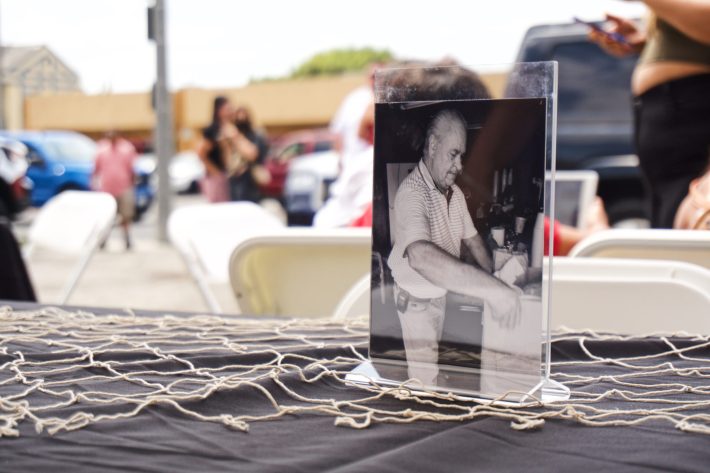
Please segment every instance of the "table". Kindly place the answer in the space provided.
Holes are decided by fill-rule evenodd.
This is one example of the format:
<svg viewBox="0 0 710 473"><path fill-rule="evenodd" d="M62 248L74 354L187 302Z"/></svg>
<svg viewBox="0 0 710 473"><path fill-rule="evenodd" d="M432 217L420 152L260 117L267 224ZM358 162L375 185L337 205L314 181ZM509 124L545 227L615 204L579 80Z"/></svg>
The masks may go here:
<svg viewBox="0 0 710 473"><path fill-rule="evenodd" d="M270 420L237 422L240 415L267 416L278 412L259 388L245 384L225 386L199 399L181 401L180 406L207 417L231 413L231 428L222 423L196 419L165 402L147 406L134 416L95 422L73 431L60 430L51 436L47 430L58 425L51 418L64 419L88 410L95 415L112 415L134 409L131 399L98 407L84 400L38 413L47 421L39 434L31 418L18 422L19 437L0 437L0 471L260 471L267 472L532 471L565 471L603 469L610 471L707 471L710 458L710 435L680 431L670 421L658 419L631 426L589 427L576 420L549 419L535 430L512 430L510 419L487 417L466 421L435 422L424 420L403 424L375 422L364 430L335 425L335 413L304 410L312 405L294 399L283 390L288 387L304 398L338 401L356 400L368 393L325 375L308 384L299 379L301 372L313 377L322 372L315 365L305 371L285 369L278 377L269 376L278 353L262 349L266 344L277 347L283 364L302 368L317 358L343 362L337 369L349 370L366 350L366 321L356 321L345 325L324 321L284 323L271 320L193 318L188 331L179 327L180 315L169 319L154 313L138 313L136 331L127 333L126 314L114 310L115 326L124 327L121 336L104 334L112 311L91 309L96 315L44 308L38 305L3 302L15 308L0 311L0 397L0 417L8 414L8 400L20 390L10 366L19 351L36 365L23 365L23 372L71 367L72 363L57 362L77 353L60 344L72 337L94 345L95 356L80 369L31 376L45 383L75 377L96 377L62 386L76 395L102 391L142 396L140 385L99 378L111 370L143 374L158 367L165 372L186 369L185 361L195 366L192 374L170 376L173 381L183 377L233 374L243 380L248 366L267 364L257 384L273 394L276 402L302 410ZM710 355L706 338L669 338L625 339L566 334L557 336L552 348L557 380L579 382L572 390L592 396L612 388L634 391L604 378L592 383L576 377L619 376L634 372L623 365L660 365L648 375L627 380L627 384L676 383L677 388L655 387L657 399L701 403L696 415L709 411L702 403L710 400L705 380L710 372ZM423 412L428 409L409 400L385 396L367 405L373 408L400 413L398 420L407 419L407 409ZM601 409L630 408L621 391L593 405ZM183 345L153 342L140 346L148 336L158 338L168 333L168 342L187 342ZM664 354L620 363L609 359ZM679 348L700 347L689 351L669 353L669 342ZM678 368L698 368L675 374L669 372L667 362ZM590 360L589 354L600 359L592 364L567 364L579 360ZM188 383L175 390L186 393L199 387ZM22 310L44 311L44 315L31 318ZM705 417L693 419L694 425L710 425ZM217 370L231 364L231 370L198 373L199 369ZM153 380L147 373L135 378L165 383L166 379ZM60 343L43 346L36 341L42 338ZM50 402L40 392L31 402ZM102 349L97 339L115 342ZM225 341L219 338L226 330L233 334ZM250 326L250 338L238 334ZM656 407L660 404L632 404L638 407ZM130 338L137 346L119 345ZM62 316L64 329L54 324ZM342 412L363 413L357 410L342 408ZM690 392L680 386L692 385ZM199 339L202 345L189 344Z"/></svg>

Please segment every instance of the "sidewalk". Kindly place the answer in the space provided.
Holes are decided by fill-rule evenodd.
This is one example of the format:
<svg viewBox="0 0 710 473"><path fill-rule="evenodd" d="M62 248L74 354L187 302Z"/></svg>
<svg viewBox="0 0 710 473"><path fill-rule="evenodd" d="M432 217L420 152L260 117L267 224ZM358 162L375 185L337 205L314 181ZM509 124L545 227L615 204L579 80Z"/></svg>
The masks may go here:
<svg viewBox="0 0 710 473"><path fill-rule="evenodd" d="M207 308L180 255L170 244L157 241L155 237L156 209L155 205L133 229L133 246L131 250L125 251L120 230L115 228L104 250L97 250L89 263L68 303L72 305L101 307L143 309L162 311L179 311L206 312ZM62 258L45 251L36 251L28 267L39 302L49 304L57 302L77 260ZM226 313L234 313L238 308L227 284L223 287L215 287L215 295ZM194 196L176 196L174 207L200 202L201 198ZM26 233L28 221L16 227L18 234Z"/></svg>

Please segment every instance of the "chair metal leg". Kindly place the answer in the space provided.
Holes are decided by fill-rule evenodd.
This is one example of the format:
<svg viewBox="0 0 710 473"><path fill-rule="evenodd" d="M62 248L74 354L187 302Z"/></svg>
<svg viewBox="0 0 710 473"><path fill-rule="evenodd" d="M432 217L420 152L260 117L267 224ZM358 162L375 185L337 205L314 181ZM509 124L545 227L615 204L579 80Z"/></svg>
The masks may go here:
<svg viewBox="0 0 710 473"><path fill-rule="evenodd" d="M222 314L223 310L210 289L205 276L199 268L198 264L191 255L187 254L182 251L178 250L181 255L190 275L196 284L209 310L210 311L217 314Z"/></svg>
<svg viewBox="0 0 710 473"><path fill-rule="evenodd" d="M77 285L80 278L96 250L102 237L105 232L96 232L94 237L90 241L91 243L88 248L81 256L78 264L75 268L69 280L65 285L59 304L66 304Z"/></svg>

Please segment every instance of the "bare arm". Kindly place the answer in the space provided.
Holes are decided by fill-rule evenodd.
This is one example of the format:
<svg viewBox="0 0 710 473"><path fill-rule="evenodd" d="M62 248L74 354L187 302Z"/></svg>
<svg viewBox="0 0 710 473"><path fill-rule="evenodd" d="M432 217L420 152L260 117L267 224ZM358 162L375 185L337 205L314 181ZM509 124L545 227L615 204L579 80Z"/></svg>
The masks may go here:
<svg viewBox="0 0 710 473"><path fill-rule="evenodd" d="M490 274L493 272L493 262L483 238L478 233L474 237L466 239L462 241L465 246L473 256L476 263L484 270Z"/></svg>
<svg viewBox="0 0 710 473"><path fill-rule="evenodd" d="M231 136L232 145L237 151L245 160L249 162L253 162L257 159L259 152L257 146L248 139L241 133L237 130L235 134Z"/></svg>
<svg viewBox="0 0 710 473"><path fill-rule="evenodd" d="M660 18L664 20L691 38L706 45L710 45L710 0L643 0L656 14Z"/></svg>
<svg viewBox="0 0 710 473"><path fill-rule="evenodd" d="M102 168L102 159L97 155L94 162L94 168L92 172L90 186L92 190L101 190L100 185L99 177L102 171L101 166Z"/></svg>
<svg viewBox="0 0 710 473"><path fill-rule="evenodd" d="M365 141L370 142L372 137L371 136L370 131L374 124L374 103L370 103L367 108L362 118L359 123L358 131L358 135L361 139Z"/></svg>
<svg viewBox="0 0 710 473"><path fill-rule="evenodd" d="M92 172L92 179L96 179L100 174L101 173L102 161L103 160L98 157L96 157L94 161L94 168Z"/></svg>
<svg viewBox="0 0 710 473"><path fill-rule="evenodd" d="M222 127L218 141L223 149L223 155L227 160L235 150L246 162L254 162L258 157L259 150L256 145L253 143L232 124L225 124ZM225 166L229 167L229 163L225 161Z"/></svg>
<svg viewBox="0 0 710 473"><path fill-rule="evenodd" d="M437 286L450 291L481 298L485 298L490 291L501 291L510 290L505 284L478 268L460 261L434 244L428 241L420 240L409 245L406 250L410 267L432 283Z"/></svg>
<svg viewBox="0 0 710 473"><path fill-rule="evenodd" d="M482 270L460 261L429 241L419 240L409 245L406 251L410 267L437 286L450 291L482 299L491 318L499 323L501 327L512 329L519 324L521 315L520 302L517 292Z"/></svg>
<svg viewBox="0 0 710 473"><path fill-rule="evenodd" d="M633 53L640 53L644 47L646 42L646 32L639 28L633 21L611 14L606 14L606 20L612 23L608 31L622 35L626 42L619 42L602 33L591 30L588 36L591 41L597 44L609 54L618 57L623 57Z"/></svg>

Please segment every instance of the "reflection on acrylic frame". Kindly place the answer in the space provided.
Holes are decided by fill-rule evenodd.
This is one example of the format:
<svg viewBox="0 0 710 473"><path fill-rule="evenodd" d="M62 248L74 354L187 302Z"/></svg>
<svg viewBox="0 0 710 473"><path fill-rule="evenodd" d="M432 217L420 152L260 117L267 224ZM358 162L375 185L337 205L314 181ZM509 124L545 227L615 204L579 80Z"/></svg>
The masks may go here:
<svg viewBox="0 0 710 473"><path fill-rule="evenodd" d="M513 65L504 98L493 98L477 74L462 67L387 69L376 74L372 282L370 333L370 363L363 364L350 375L351 380L389 385L406 384L414 389L435 390L479 397L523 402L530 394L540 398L565 397L565 389L549 379L549 346L546 311L549 293L543 277L543 229L545 215L553 215L545 206L545 165L554 172L554 142L556 79L556 63L526 63Z"/></svg>
<svg viewBox="0 0 710 473"><path fill-rule="evenodd" d="M555 176L555 199L556 203L555 218L559 223L581 229L585 227L590 209L596 197L599 177L596 171L588 170L576 170L572 171L556 171ZM551 179L551 174L549 171L546 175L546 187L545 192L546 200L545 205L549 206Z"/></svg>

